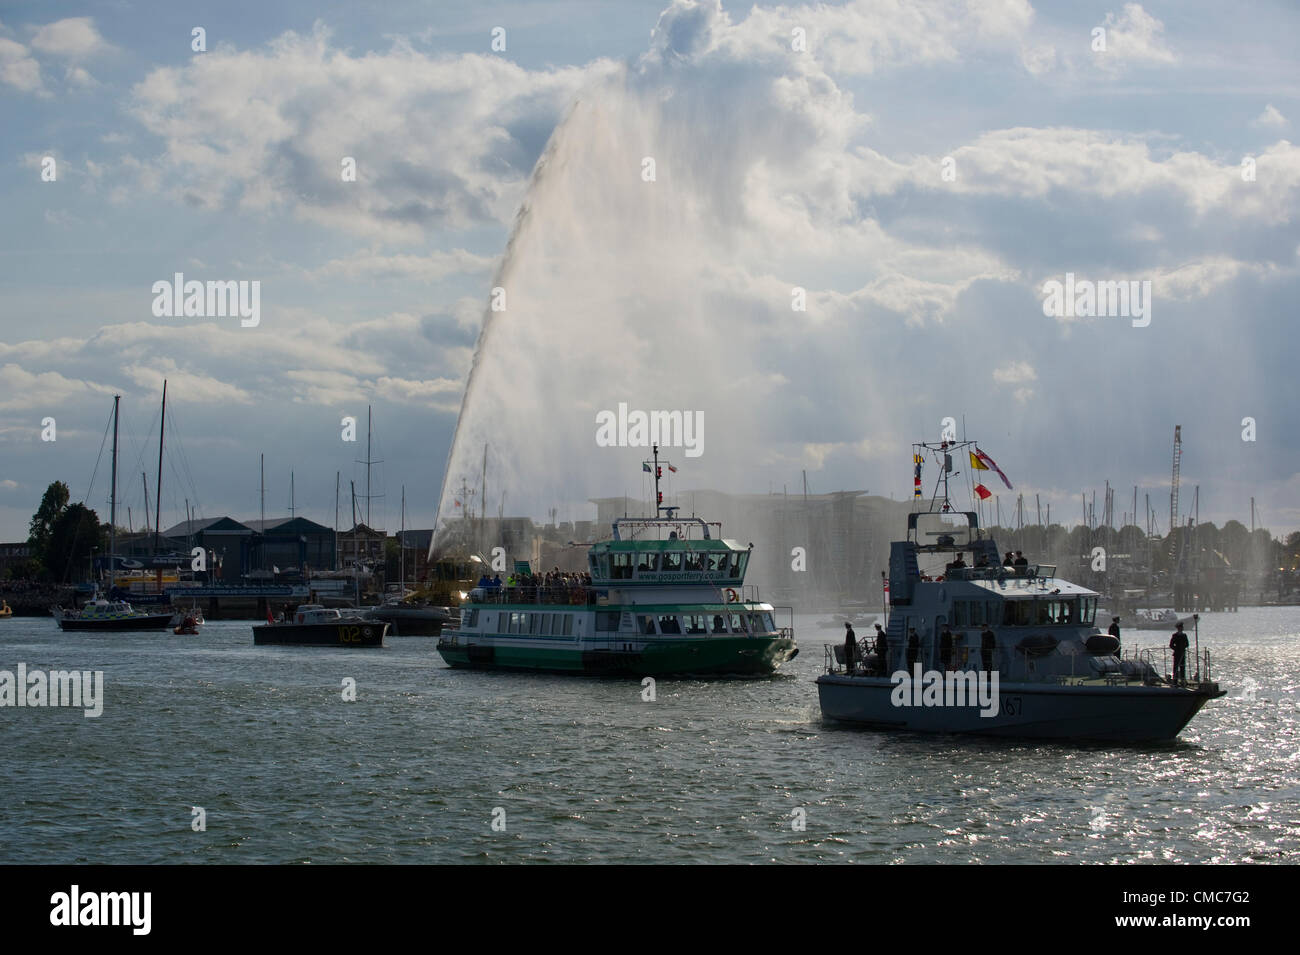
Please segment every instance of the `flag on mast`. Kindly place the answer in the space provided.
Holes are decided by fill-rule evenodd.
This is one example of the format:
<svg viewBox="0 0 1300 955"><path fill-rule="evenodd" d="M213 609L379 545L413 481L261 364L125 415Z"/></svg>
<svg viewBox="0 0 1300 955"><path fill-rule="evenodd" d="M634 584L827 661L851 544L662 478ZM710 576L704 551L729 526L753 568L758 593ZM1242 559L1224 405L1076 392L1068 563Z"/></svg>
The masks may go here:
<svg viewBox="0 0 1300 955"><path fill-rule="evenodd" d="M984 464L996 472L1009 490L1014 488L1003 472L991 458L976 446L972 458L976 458Z"/></svg>

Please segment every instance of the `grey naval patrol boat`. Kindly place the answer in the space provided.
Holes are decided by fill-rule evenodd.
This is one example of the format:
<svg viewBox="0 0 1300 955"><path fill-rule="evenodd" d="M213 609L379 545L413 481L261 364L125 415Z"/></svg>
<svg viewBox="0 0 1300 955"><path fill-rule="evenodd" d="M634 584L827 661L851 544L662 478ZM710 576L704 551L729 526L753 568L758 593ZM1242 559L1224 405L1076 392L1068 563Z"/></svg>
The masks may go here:
<svg viewBox="0 0 1300 955"><path fill-rule="evenodd" d="M921 467L927 455L937 462L941 474L927 508L909 513L906 539L892 542L889 561L890 611L883 654L859 652L850 666L843 663L841 645L828 646L825 673L817 679L821 710L825 719L881 729L1076 740L1153 741L1174 739L1207 701L1226 695L1211 678L1209 651L1199 648L1199 636L1182 672L1160 674L1154 664L1163 650L1123 650L1118 639L1100 631L1095 624L1098 593L1058 577L1054 565L1002 566L996 542L980 528L977 511L955 511L948 501L948 479L954 472L954 456L970 454L972 469L985 470L993 462L970 441L914 445L916 492L920 496Z"/></svg>

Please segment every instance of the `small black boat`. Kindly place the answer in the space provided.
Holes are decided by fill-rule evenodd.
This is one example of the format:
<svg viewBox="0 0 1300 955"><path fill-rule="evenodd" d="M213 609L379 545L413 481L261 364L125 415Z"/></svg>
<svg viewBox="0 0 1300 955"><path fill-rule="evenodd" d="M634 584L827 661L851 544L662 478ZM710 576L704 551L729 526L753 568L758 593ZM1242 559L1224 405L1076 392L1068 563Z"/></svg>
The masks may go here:
<svg viewBox="0 0 1300 955"><path fill-rule="evenodd" d="M380 647L389 628L387 623L342 616L338 610L315 604L299 606L291 619L252 627L255 645L275 645L349 647Z"/></svg>

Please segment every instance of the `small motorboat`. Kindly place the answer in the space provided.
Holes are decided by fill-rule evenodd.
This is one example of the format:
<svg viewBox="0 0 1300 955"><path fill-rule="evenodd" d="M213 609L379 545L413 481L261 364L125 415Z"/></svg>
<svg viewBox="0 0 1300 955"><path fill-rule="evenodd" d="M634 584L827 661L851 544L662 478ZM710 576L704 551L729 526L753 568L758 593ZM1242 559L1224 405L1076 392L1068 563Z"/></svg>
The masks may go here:
<svg viewBox="0 0 1300 955"><path fill-rule="evenodd" d="M199 632L200 621L197 616L190 614L186 614L179 624L173 628L174 635L197 635Z"/></svg>

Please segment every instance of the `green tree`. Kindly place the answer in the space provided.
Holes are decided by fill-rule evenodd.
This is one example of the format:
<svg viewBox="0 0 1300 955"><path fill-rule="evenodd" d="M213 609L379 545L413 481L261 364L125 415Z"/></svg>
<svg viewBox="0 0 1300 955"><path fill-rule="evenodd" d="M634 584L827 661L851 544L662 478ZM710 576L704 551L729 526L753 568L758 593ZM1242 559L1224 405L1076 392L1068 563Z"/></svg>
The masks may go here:
<svg viewBox="0 0 1300 955"><path fill-rule="evenodd" d="M60 481L55 481L47 487L37 511L32 517L29 527L29 537L28 542L32 549L32 556L47 567L46 554L53 526L66 509L70 498L70 493L67 485Z"/></svg>
<svg viewBox="0 0 1300 955"><path fill-rule="evenodd" d="M88 576L90 558L96 550L103 552L106 544L106 529L100 525L97 514L80 502L66 507L51 526L44 564L48 573L55 581L83 580Z"/></svg>

